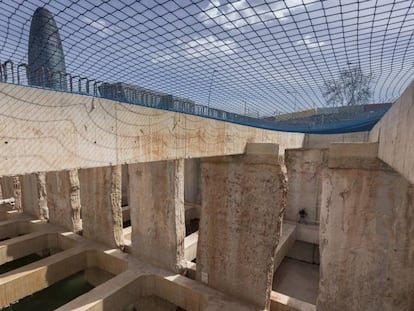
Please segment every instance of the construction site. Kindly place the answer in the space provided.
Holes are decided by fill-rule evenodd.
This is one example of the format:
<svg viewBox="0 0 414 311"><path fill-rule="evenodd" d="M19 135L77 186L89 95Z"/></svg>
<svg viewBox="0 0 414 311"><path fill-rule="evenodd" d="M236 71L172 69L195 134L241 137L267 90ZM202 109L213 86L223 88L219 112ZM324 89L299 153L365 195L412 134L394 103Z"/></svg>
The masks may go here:
<svg viewBox="0 0 414 311"><path fill-rule="evenodd" d="M46 4L33 0L19 3L14 9L1 2L0 25L7 24L6 34L0 36L0 115L0 308L5 311L33 310L86 311L240 311L247 310L297 311L414 311L414 134L413 29L399 28L395 46L406 31L411 35L403 54L393 51L393 63L371 61L370 66L386 73L385 78L376 73L366 102L356 105L315 108L304 103L320 100L311 94L316 78L294 91L276 88L269 98L239 71L231 87L225 88L226 68L207 72L204 80L199 77L212 58L202 58L207 49L223 58L238 59L250 46L235 46L225 38L226 45L238 50L232 55L218 45L202 41L203 49L190 45L200 56L197 60L183 57L182 66L192 74L188 81L176 68L177 87L165 69L164 76L149 70L142 81L131 73L137 68L132 63L108 80L101 78L99 70L69 75L71 51L65 52L66 43L75 46L76 30L64 16L82 11L73 7L83 2ZM83 20L98 31L96 44L101 51L123 41L126 29L120 21L132 22L138 13L155 22L152 12L161 15L162 8L178 15L177 1L167 1L141 11L123 1L106 8L113 1L84 1L84 9L106 19L106 23L82 13L75 20ZM232 2L233 12L219 1L208 2L201 12L216 12L208 21L219 22L218 11L240 28L249 26L248 8L240 8L242 1ZM270 5L279 2L265 1L281 25L301 13L329 12L323 4L304 1L278 9ZM246 100L235 100L244 87L261 98L248 101L261 112L253 113ZM7 45L13 35L14 16L25 25L18 43ZM306 50L320 49L330 74L334 72L323 49L328 43L311 46L303 39ZM288 72L281 83L288 84L289 77L306 80L306 72L285 68ZM403 23L414 20L412 4L406 5ZM250 4L263 24L271 20L254 5ZM195 15L195 2L182 8ZM186 62L199 62L192 73ZM182 57L171 52L165 62ZM169 27L157 23L156 34ZM120 50L135 46L127 40ZM113 63L117 57L112 51L107 56ZM387 29L395 25L390 14ZM90 53L78 68L85 68ZM236 29L222 26L227 33ZM95 63L92 67L104 68L103 64ZM374 7L378 16L382 5ZM398 65L410 61L408 68ZM128 19L119 16L132 12ZM80 51L89 51L86 43ZM363 60L363 52L354 57ZM346 7L346 2L332 7Z"/></svg>

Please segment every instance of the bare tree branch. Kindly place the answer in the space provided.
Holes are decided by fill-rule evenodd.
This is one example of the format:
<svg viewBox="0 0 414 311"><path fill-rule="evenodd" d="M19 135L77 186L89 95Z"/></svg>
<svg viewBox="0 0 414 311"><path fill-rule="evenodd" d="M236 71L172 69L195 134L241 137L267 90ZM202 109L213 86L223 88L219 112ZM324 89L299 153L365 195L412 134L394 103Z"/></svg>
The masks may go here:
<svg viewBox="0 0 414 311"><path fill-rule="evenodd" d="M324 82L322 94L328 105L335 106L346 106L359 105L368 103L372 94L371 89L371 84L373 77L371 73L367 74L363 73L360 67L354 67L354 68L342 70L338 79L327 80Z"/></svg>

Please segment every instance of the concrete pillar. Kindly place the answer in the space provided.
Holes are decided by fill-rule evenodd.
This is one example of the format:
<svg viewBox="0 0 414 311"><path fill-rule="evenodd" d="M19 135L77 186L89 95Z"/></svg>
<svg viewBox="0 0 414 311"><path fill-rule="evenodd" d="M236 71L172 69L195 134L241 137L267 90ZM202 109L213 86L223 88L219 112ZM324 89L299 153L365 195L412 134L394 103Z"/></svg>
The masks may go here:
<svg viewBox="0 0 414 311"><path fill-rule="evenodd" d="M20 212L22 212L22 193L20 177L18 176L3 176L0 181L1 185L2 198L5 199L12 198L12 196L15 200L14 207L14 209Z"/></svg>
<svg viewBox="0 0 414 311"><path fill-rule="evenodd" d="M79 179L77 170L72 170L66 171L50 172L46 174L47 196L47 203L49 210L49 222L63 227L72 232L78 233L82 230L81 215L80 188Z"/></svg>
<svg viewBox="0 0 414 311"><path fill-rule="evenodd" d="M48 213L46 187L46 180L44 172L22 175L20 181L21 181L22 197L22 207L24 212L37 218L44 220L48 220Z"/></svg>
<svg viewBox="0 0 414 311"><path fill-rule="evenodd" d="M132 164L128 165L129 169L130 197L130 208L132 231L132 243L131 250L133 254L142 260L175 272L181 272L185 266L184 251L185 226L184 211L184 160L174 160L156 162Z"/></svg>
<svg viewBox="0 0 414 311"><path fill-rule="evenodd" d="M412 310L414 303L414 186L383 162L377 159L378 144L333 144L329 151L328 169L324 172L322 190L320 245L321 257L321 274L319 294L317 305L317 311L340 311L344 310L363 311L373 311Z"/></svg>
<svg viewBox="0 0 414 311"><path fill-rule="evenodd" d="M37 190L38 206L40 215L40 219L44 220L48 220L49 218L49 212L47 204L46 180L46 173L42 172L35 174L36 180Z"/></svg>
<svg viewBox="0 0 414 311"><path fill-rule="evenodd" d="M108 167L104 167L85 169L79 170L80 190L81 196L82 216L83 236L90 239L94 240L116 247L122 248L124 244L123 235L121 199L121 166L112 166Z"/></svg>
<svg viewBox="0 0 414 311"><path fill-rule="evenodd" d="M278 162L278 145L272 144L248 144L246 148L246 154L240 155L216 157L202 159L201 170L203 201L202 205L198 244L196 279L230 295L240 298L256 305L263 309L269 309L275 251L278 243L279 236L278 225L280 212L285 204L286 183Z"/></svg>

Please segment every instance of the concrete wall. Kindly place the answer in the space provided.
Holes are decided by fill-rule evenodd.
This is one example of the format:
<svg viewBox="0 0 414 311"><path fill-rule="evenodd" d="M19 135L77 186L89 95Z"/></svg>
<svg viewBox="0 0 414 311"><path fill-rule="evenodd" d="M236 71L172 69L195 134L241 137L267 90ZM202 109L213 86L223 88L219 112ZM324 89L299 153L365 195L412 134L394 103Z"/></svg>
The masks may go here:
<svg viewBox="0 0 414 311"><path fill-rule="evenodd" d="M300 221L299 211L304 209L308 215L304 219L305 222L314 223L319 223L320 200L322 185L322 170L327 164L327 149L290 149L285 151L285 163L287 168L288 180L288 186L287 207L285 213L285 219L292 221Z"/></svg>
<svg viewBox="0 0 414 311"><path fill-rule="evenodd" d="M353 132L355 133L332 134L306 134L305 139L303 144L303 148L329 148L330 143L351 142L367 142L369 139L369 132Z"/></svg>
<svg viewBox="0 0 414 311"><path fill-rule="evenodd" d="M202 186L203 196L197 254L197 280L226 293L253 303L262 308L269 308L273 271L274 257L279 237L278 225L280 212L285 203L285 192L286 186L278 161L277 149L274 145L258 146L259 151L250 148L253 144L248 147L245 155L207 158L202 160Z"/></svg>
<svg viewBox="0 0 414 311"><path fill-rule="evenodd" d="M329 168L324 171L322 196L320 243L321 259L321 270L320 289L317 306L317 311L341 311L345 310L360 311L409 311L413 309L414 303L414 191L413 185L377 158L377 144L352 144L350 145L332 145L328 162Z"/></svg>
<svg viewBox="0 0 414 311"><path fill-rule="evenodd" d="M77 233L81 232L82 229L81 218L80 183L79 184L78 170L65 171L51 172L46 174L46 181L47 203L49 214L49 222L61 226L70 231Z"/></svg>
<svg viewBox="0 0 414 311"><path fill-rule="evenodd" d="M406 178L412 183L414 183L414 121L414 82L412 82L397 101L371 131L369 138L371 142L379 142L379 148L378 157L392 167Z"/></svg>
<svg viewBox="0 0 414 311"><path fill-rule="evenodd" d="M296 133L287 133L265 130L188 115L132 105L92 97L0 83L0 124L5 125L0 127L0 160L2 164L0 168L0 175L14 175L40 171L54 171L77 168L98 167L120 164L183 158L189 158L243 153L247 142L268 142L280 144L280 154L284 153L285 148L301 148L305 135Z"/></svg>
<svg viewBox="0 0 414 311"><path fill-rule="evenodd" d="M182 272L185 267L184 252L185 224L184 197L184 160L173 160L134 164L128 165L130 180L130 206L132 233L131 237L132 243L130 252L142 260L175 272Z"/></svg>
<svg viewBox="0 0 414 311"><path fill-rule="evenodd" d="M122 195L121 186L121 166L112 166L110 167L104 167L84 169L78 171L80 187L80 195L82 210L81 214L82 218L83 236L92 240L98 241L114 247L123 247L124 243L123 236L123 229L121 199Z"/></svg>
<svg viewBox="0 0 414 311"><path fill-rule="evenodd" d="M184 181L184 198L185 202L197 204L201 204L201 172L200 159L186 159L185 162L184 172L185 176Z"/></svg>

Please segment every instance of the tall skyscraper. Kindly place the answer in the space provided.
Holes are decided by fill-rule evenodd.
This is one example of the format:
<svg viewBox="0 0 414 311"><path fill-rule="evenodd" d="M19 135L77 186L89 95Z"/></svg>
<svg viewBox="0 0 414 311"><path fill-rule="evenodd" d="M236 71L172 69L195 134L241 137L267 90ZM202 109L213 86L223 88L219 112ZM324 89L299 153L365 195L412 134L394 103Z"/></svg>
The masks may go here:
<svg viewBox="0 0 414 311"><path fill-rule="evenodd" d="M65 72L66 72L64 56L62 45L58 29L52 13L45 8L39 6L34 13L31 22L28 53L29 75L29 85L46 87L54 89L67 90Z"/></svg>

